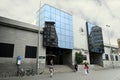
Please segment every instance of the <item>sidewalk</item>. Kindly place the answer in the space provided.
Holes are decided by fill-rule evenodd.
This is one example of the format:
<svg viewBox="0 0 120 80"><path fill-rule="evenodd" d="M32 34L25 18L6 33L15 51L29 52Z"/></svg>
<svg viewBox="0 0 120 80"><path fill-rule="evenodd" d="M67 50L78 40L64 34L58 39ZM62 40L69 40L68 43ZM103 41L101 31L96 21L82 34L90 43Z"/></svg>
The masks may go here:
<svg viewBox="0 0 120 80"><path fill-rule="evenodd" d="M31 76L25 76L21 78L16 77L12 77L8 79L9 78L0 79L1 80L120 80L120 67L119 69L117 68L118 69L113 69L101 70L97 71L91 70L90 69L89 74L85 75L84 72L85 71L75 72L61 73L55 73L52 78L50 78L50 74L46 74Z"/></svg>
<svg viewBox="0 0 120 80"><path fill-rule="evenodd" d="M45 74L32 76L16 77L6 78L4 78L0 79L1 80L65 80L63 79L70 80L76 80L76 75L77 77L78 75L77 79L78 78L77 80L81 79L78 77L81 76L85 76L87 76L83 74L81 75L81 73L79 72L69 72L67 73L54 73L53 77L51 79L50 74Z"/></svg>

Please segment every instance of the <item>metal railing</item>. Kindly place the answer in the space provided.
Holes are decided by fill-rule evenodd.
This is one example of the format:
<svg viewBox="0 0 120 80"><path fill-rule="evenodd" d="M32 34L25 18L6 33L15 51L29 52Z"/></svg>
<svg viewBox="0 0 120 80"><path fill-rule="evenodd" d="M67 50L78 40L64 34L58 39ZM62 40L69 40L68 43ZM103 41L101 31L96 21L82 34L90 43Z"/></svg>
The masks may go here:
<svg viewBox="0 0 120 80"><path fill-rule="evenodd" d="M22 69L12 72L0 72L0 78L4 78L17 77L30 76L31 75L32 76L36 75L34 70L31 68L25 68L27 69L20 68Z"/></svg>

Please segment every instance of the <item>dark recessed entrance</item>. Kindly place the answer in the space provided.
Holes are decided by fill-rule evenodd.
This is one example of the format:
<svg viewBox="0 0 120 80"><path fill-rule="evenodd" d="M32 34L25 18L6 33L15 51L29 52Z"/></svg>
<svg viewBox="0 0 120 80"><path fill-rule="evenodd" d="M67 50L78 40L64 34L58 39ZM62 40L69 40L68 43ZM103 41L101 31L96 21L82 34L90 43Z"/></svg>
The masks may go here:
<svg viewBox="0 0 120 80"><path fill-rule="evenodd" d="M67 55L70 59L71 57L71 59L68 60L70 61L72 59L72 50L68 49L57 48L53 47L46 47L46 64L49 65L50 64L50 60L53 59L54 63L54 64L58 65L62 65L67 63L68 59L67 60Z"/></svg>
<svg viewBox="0 0 120 80"><path fill-rule="evenodd" d="M97 64L102 66L103 65L102 60L102 54L93 52L90 52L90 64Z"/></svg>

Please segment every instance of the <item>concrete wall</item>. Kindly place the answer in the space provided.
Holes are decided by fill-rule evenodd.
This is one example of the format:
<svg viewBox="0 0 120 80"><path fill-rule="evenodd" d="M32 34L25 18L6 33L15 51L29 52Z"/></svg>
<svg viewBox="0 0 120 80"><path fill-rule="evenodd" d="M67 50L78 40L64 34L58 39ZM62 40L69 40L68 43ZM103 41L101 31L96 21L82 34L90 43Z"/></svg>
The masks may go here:
<svg viewBox="0 0 120 80"><path fill-rule="evenodd" d="M0 43L7 43L14 44L14 53L13 58L7 58L1 57L0 60L0 70L6 70L4 71L10 70L8 71L12 70L10 71L16 70L16 62L17 56L21 56L22 58L22 66L27 68L28 67L34 68L35 70L36 66L36 58L25 58L25 47L28 46L33 46L37 47L38 45L38 31L37 26L32 25L23 23L21 22L16 21L7 19L3 20L5 19L0 17ZM39 56L46 56L45 52L45 48L42 45L42 36L40 33L40 51ZM45 59L39 59L39 63L43 65L39 65L42 66L44 67L45 65ZM34 28L35 27L37 28Z"/></svg>
<svg viewBox="0 0 120 80"><path fill-rule="evenodd" d="M73 28L74 42L74 48L77 49L83 49L88 50L87 36L86 29L86 21L82 20L80 20L80 22L77 21L79 21L79 20L74 19L77 17L75 16L73 16ZM81 32L81 29L83 29L83 32ZM79 25L79 22L80 24L82 25ZM76 23L77 23L78 23L77 25Z"/></svg>
<svg viewBox="0 0 120 80"><path fill-rule="evenodd" d="M111 55L110 52L110 48L108 47L106 47L104 48L105 52L102 57L103 57L103 62L104 68L116 67L120 67L120 57L118 53L112 53L112 54L114 57L114 61L112 61L110 55ZM106 60L105 58L105 54L107 54L109 59L110 60ZM117 62L115 56L118 56L118 60Z"/></svg>
<svg viewBox="0 0 120 80"><path fill-rule="evenodd" d="M76 15L73 15L73 28L74 42L74 48L72 52L72 64L75 64L75 52L77 52L82 51L82 55L83 54L87 56L87 61L89 64L89 59L88 46L87 38L87 34L86 31L87 33L86 28L86 21L85 20L81 20L80 18L80 20L76 20L77 15L76 17ZM80 50L82 49L87 50L87 52ZM83 29L83 32L80 30ZM77 23L77 24L76 25L76 23ZM86 55L86 53L87 53L87 54Z"/></svg>

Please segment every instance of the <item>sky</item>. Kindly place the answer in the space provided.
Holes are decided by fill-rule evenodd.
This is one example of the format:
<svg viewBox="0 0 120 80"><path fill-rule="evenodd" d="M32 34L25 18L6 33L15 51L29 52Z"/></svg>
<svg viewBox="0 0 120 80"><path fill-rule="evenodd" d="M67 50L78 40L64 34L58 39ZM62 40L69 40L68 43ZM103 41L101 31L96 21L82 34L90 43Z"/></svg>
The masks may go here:
<svg viewBox="0 0 120 80"><path fill-rule="evenodd" d="M117 39L120 38L120 26L119 28L120 22L120 0L40 0L42 1L38 0L0 0L0 16L1 16L12 19L19 21L25 22L26 23L35 24L36 18L36 13L40 6L40 2L41 2L41 6L45 4L45 3L53 6L60 9L65 11L73 15L74 16L73 20L78 27L83 27L82 22L82 20L87 21L94 24L99 26L103 28L104 37L105 41L105 43L108 43L108 40L109 38L112 45L117 45ZM111 26L109 27L105 26L107 25Z"/></svg>

